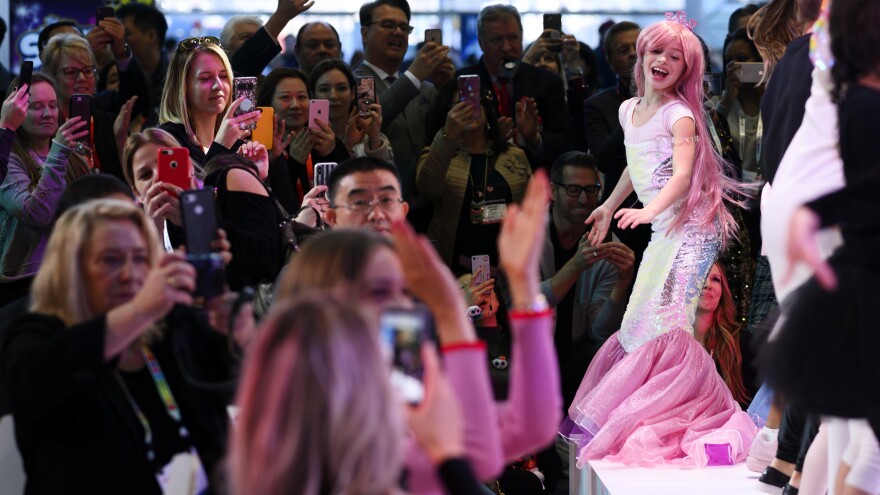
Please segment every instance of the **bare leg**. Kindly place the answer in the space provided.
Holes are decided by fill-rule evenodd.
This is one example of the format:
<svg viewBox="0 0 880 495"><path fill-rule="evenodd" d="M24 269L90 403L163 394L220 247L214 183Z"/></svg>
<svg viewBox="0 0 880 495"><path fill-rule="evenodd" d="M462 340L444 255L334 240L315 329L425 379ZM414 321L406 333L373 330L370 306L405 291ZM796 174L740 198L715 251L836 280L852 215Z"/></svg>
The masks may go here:
<svg viewBox="0 0 880 495"><path fill-rule="evenodd" d="M828 447L828 429L826 424L822 423L819 428L819 431L810 448L805 459L803 473L799 489L799 495L824 495L828 489L829 481L827 465Z"/></svg>
<svg viewBox="0 0 880 495"><path fill-rule="evenodd" d="M767 419L765 425L765 427L772 429L778 429L780 426L782 416L784 408L784 403L778 394L774 396L773 401L769 410Z"/></svg>
<svg viewBox="0 0 880 495"><path fill-rule="evenodd" d="M835 492L839 495L845 495L845 480L850 471L851 466L843 462L841 462L838 469L835 480Z"/></svg>

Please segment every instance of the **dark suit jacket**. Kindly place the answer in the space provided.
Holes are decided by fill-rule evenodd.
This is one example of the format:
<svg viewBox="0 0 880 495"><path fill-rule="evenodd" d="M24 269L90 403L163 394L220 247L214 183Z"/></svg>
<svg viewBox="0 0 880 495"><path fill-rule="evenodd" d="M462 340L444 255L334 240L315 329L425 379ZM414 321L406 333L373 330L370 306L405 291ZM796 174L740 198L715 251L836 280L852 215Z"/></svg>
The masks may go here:
<svg viewBox="0 0 880 495"><path fill-rule="evenodd" d="M120 151L118 148L113 127L116 115L105 111L94 109L92 115L94 122L94 139L102 172L113 175L125 181L121 166L120 155Z"/></svg>
<svg viewBox="0 0 880 495"><path fill-rule="evenodd" d="M4 336L0 351L3 382L15 420L15 433L27 476L25 494L119 494L159 494L160 490L146 457L143 429L115 376L116 360L106 361L103 356L106 317L100 317L67 329L58 318L30 313L14 324ZM228 422L225 406L231 398L235 361L228 353L226 336L208 328L206 321L189 308L177 307L167 316L167 333L151 347L164 373L208 475L224 456ZM192 385L192 379L213 384L210 390ZM227 391L221 384L230 383Z"/></svg>
<svg viewBox="0 0 880 495"><path fill-rule="evenodd" d="M596 155L598 151L619 124L618 110L623 100L619 95L616 87L610 87L603 90L587 99L584 104L585 126L588 148L592 154Z"/></svg>
<svg viewBox="0 0 880 495"><path fill-rule="evenodd" d="M562 80L557 75L522 62L513 81L514 92L512 96L515 103L524 97L530 97L535 99L542 122L543 158L534 157L531 150L524 149L533 169L545 164L549 167L558 156L565 152L577 149L572 123L565 101L565 93ZM492 79L481 58L477 64L460 69L456 75L480 75L481 89L495 92Z"/></svg>
<svg viewBox="0 0 880 495"><path fill-rule="evenodd" d="M149 116L153 106L150 85L136 59L133 57L125 71L119 71L119 90L104 91L95 96L93 103L93 108L105 111L116 116L124 103L128 101L132 96L139 96L132 112L132 117L141 115L145 118Z"/></svg>
<svg viewBox="0 0 880 495"><path fill-rule="evenodd" d="M393 151L394 161L400 173L403 199L410 201L415 193L416 162L421 152L430 142L433 136L427 136L428 117L436 92L434 87L430 82L422 81L419 89L403 74L390 86L387 81L380 79L373 69L365 64L361 64L353 70L356 76L369 76L375 78L375 90L383 111L382 131L389 140Z"/></svg>
<svg viewBox="0 0 880 495"><path fill-rule="evenodd" d="M282 51L279 44L271 38L266 29L262 27L256 31L252 37L245 42L233 56L230 62L236 76L245 77L255 77L260 76L271 60Z"/></svg>

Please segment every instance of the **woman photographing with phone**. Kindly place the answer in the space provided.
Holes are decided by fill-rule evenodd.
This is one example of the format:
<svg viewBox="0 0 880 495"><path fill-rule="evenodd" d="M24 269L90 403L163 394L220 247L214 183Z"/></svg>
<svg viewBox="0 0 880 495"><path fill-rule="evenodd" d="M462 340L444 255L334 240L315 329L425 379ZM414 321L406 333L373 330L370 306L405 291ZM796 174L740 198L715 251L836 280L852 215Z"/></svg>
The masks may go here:
<svg viewBox="0 0 880 495"><path fill-rule="evenodd" d="M8 175L0 187L0 277L0 306L25 296L42 261L50 226L54 215L58 200L68 183L89 172L84 158L73 151L79 139L88 135L88 124L75 117L60 125L59 105L53 80L38 73L32 76L29 105L23 122L17 130L9 162ZM9 93L17 85L14 80Z"/></svg>
<svg viewBox="0 0 880 495"><path fill-rule="evenodd" d="M213 157L223 153L235 152L250 134L249 125L255 123L259 115L258 109L235 117L235 111L244 99L232 100L233 71L229 61L217 38L211 36L185 39L179 43L170 60L159 115L160 128L166 131L189 150L190 158L202 167Z"/></svg>

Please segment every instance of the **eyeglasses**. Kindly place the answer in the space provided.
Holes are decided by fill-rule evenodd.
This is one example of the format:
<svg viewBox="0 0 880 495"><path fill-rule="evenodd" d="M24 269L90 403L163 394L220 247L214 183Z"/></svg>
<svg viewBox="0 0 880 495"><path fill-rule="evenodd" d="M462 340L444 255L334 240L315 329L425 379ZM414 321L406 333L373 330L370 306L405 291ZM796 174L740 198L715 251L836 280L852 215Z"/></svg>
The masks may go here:
<svg viewBox="0 0 880 495"><path fill-rule="evenodd" d="M186 51L190 51L196 48L201 45L206 44L211 44L215 45L219 47L221 46L219 38L212 36L207 36L203 37L197 37L185 39L179 42L179 49Z"/></svg>
<svg viewBox="0 0 880 495"><path fill-rule="evenodd" d="M82 75L84 79L94 79L97 71L96 66L88 66L80 68L72 67L64 67L59 70L64 76L66 78L70 80L75 80L79 74L83 74Z"/></svg>
<svg viewBox="0 0 880 495"><path fill-rule="evenodd" d="M394 212L403 201L401 198L387 197L383 197L373 200L355 200L344 205L330 206L333 208L345 207L351 211L358 213L369 213L375 205L385 212Z"/></svg>
<svg viewBox="0 0 880 495"><path fill-rule="evenodd" d="M567 195L571 197L579 197L582 191L585 193L587 197L597 197L602 186L600 184L584 186L582 186L571 184L566 184L554 181L553 184L554 184L565 189Z"/></svg>
<svg viewBox="0 0 880 495"><path fill-rule="evenodd" d="M378 25L384 30L390 32L395 32L393 31L398 28L404 33L411 34L415 28L407 23L399 23L392 20L382 20L384 21L372 22L366 25L368 26L373 25Z"/></svg>

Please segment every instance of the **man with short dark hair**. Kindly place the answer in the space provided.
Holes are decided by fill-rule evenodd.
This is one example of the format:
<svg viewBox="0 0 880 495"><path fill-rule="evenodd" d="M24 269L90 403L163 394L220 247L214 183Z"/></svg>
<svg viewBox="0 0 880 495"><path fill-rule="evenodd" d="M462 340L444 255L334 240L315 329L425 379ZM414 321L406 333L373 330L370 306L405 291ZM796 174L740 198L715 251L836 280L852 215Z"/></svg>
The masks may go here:
<svg viewBox="0 0 880 495"><path fill-rule="evenodd" d="M549 303L557 309L555 338L561 373L564 403L566 407L571 403L592 358L602 343L620 327L633 278L634 253L621 242L609 241L592 248L586 239L587 229L584 223L599 203L601 186L595 160L588 154L575 151L562 154L553 165L551 172L551 216L541 261L542 291Z"/></svg>
<svg viewBox="0 0 880 495"><path fill-rule="evenodd" d="M353 70L357 76L372 76L375 81L375 90L382 108L382 131L389 139L400 176L403 198L409 201L415 196L416 161L423 148L431 142L426 130L427 117L436 92L435 87L428 79L449 81L453 76L454 67L448 57L449 47L429 41L417 54L413 62L406 71L401 72L400 68L408 48L409 36L414 28L410 25L411 13L407 0L376 0L362 6L359 13L364 51L364 61Z"/></svg>
<svg viewBox="0 0 880 495"><path fill-rule="evenodd" d="M168 60L163 48L168 26L164 14L154 7L139 3L128 3L118 8L115 14L125 28L125 41L149 81L152 106L158 106L160 102L168 66Z"/></svg>
<svg viewBox="0 0 880 495"><path fill-rule="evenodd" d="M621 103L631 97L633 76L632 71L637 59L635 45L641 28L635 23L625 21L614 24L608 31L605 40L605 50L607 59L612 69L617 76L617 83L614 87L606 88L585 101L585 125L587 136L587 142L591 153L602 161L598 151L619 124L618 117L618 110Z"/></svg>
<svg viewBox="0 0 880 495"><path fill-rule="evenodd" d="M367 227L379 233L390 235L391 224L400 221L405 221L409 208L408 203L402 199L400 182L397 169L393 164L373 157L360 157L344 161L332 172L328 182L327 198L330 202L330 208L326 214L326 222L333 227Z"/></svg>
<svg viewBox="0 0 880 495"><path fill-rule="evenodd" d="M481 90L494 94L501 116L499 122L504 138L513 137L518 145L524 149L533 169L543 164L550 164L562 153L576 148L571 119L566 106L562 80L556 75L528 64L521 63L523 52L523 31L520 16L515 7L508 5L493 5L482 9L477 20L478 38L483 54L478 63L461 69L457 75L480 75Z"/></svg>
<svg viewBox="0 0 880 495"><path fill-rule="evenodd" d="M295 53L298 60L300 69L309 76L316 65L326 59L341 59L342 55L341 42L337 31L331 24L321 21L303 24L296 37Z"/></svg>

